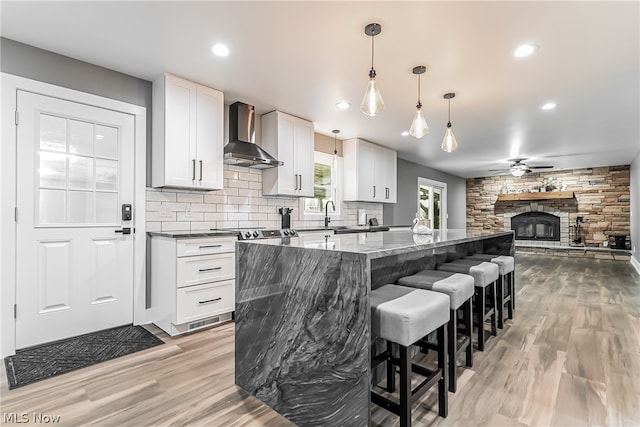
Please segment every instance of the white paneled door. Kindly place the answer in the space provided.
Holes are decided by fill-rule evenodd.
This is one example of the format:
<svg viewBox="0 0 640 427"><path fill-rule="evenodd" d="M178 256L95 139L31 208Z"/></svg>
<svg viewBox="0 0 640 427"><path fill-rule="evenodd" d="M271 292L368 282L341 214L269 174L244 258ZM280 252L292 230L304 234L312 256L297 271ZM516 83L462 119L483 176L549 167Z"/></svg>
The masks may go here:
<svg viewBox="0 0 640 427"><path fill-rule="evenodd" d="M17 219L16 348L22 348L121 325L133 323L133 241L134 223L125 217L123 205L134 207L134 117L128 114L28 92L18 91L17 176Z"/></svg>

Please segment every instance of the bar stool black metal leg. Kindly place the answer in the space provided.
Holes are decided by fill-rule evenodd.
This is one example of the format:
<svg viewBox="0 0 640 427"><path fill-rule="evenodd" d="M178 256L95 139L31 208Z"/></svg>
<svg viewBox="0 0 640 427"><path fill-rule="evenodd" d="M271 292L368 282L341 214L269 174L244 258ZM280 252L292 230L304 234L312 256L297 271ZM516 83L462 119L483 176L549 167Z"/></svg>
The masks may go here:
<svg viewBox="0 0 640 427"><path fill-rule="evenodd" d="M386 363L387 371L387 390L389 393L393 393L396 387L395 382L395 371L394 366L392 362L392 358L393 354L392 351L393 349L391 341L387 341L387 359Z"/></svg>
<svg viewBox="0 0 640 427"><path fill-rule="evenodd" d="M486 298L485 293L487 288L476 288L477 296L476 303L478 322L477 331L478 351L484 351L484 325Z"/></svg>
<svg viewBox="0 0 640 427"><path fill-rule="evenodd" d="M449 375L448 390L451 392L456 392L457 386L457 379L456 370L457 366L456 359L457 335L457 310L450 310L450 321L448 327L448 363Z"/></svg>
<svg viewBox="0 0 640 427"><path fill-rule="evenodd" d="M472 336L473 326L472 305L471 298L463 304L463 320L465 324L465 328L466 334L469 339L469 344L466 349L466 361L465 365L468 367L473 367L473 340Z"/></svg>
<svg viewBox="0 0 640 427"><path fill-rule="evenodd" d="M448 414L448 394L447 390L448 378L448 372L446 364L448 358L447 356L448 342L447 324L445 324L437 329L438 349L438 370L442 371L442 376L438 383L439 407L439 415L446 418Z"/></svg>
<svg viewBox="0 0 640 427"><path fill-rule="evenodd" d="M497 312L498 328L503 329L504 327L504 306L503 308L504 300L504 276L500 275L497 281L497 300L498 304L493 307Z"/></svg>
<svg viewBox="0 0 640 427"><path fill-rule="evenodd" d="M516 300L515 278L515 270L509 274L510 278L511 293L512 301L512 306L514 310L516 306L515 300Z"/></svg>
<svg viewBox="0 0 640 427"><path fill-rule="evenodd" d="M493 302L493 312L491 318L491 329L492 335L497 336L496 319L497 321L496 316L497 316L496 311L498 307L497 303L496 286L496 280L489 285L491 288L491 295Z"/></svg>
<svg viewBox="0 0 640 427"><path fill-rule="evenodd" d="M400 368L400 415L399 413L401 427L411 427L411 400L412 395L411 384L411 362L409 355L408 348L399 344L400 360L399 358Z"/></svg>

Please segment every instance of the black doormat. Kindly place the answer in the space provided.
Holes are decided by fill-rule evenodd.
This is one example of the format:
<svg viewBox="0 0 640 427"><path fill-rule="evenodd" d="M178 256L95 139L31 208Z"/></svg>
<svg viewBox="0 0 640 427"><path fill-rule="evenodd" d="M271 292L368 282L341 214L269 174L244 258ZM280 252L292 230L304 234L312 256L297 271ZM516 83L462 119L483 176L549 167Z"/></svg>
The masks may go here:
<svg viewBox="0 0 640 427"><path fill-rule="evenodd" d="M156 346L165 343L141 326L134 326L128 325L83 335L15 351L15 356L9 356L4 359L10 390L19 387L95 364Z"/></svg>

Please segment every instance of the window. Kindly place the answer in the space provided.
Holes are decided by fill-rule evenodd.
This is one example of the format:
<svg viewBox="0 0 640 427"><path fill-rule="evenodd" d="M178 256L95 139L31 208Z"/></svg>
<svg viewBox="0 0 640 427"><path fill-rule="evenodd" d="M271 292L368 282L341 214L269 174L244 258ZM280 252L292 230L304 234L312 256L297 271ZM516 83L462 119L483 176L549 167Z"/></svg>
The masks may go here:
<svg viewBox="0 0 640 427"><path fill-rule="evenodd" d="M430 228L438 230L446 230L446 220L447 216L446 209L447 184L419 177L418 180L418 207L417 218L423 220L427 220Z"/></svg>
<svg viewBox="0 0 640 427"><path fill-rule="evenodd" d="M315 152L314 157L314 198L302 198L304 205L303 211L305 215L324 215L326 202L330 201L334 203L336 210L330 212L334 215L338 215L340 207L339 174L340 166L342 162L342 157L337 157L334 161L334 156L321 152Z"/></svg>

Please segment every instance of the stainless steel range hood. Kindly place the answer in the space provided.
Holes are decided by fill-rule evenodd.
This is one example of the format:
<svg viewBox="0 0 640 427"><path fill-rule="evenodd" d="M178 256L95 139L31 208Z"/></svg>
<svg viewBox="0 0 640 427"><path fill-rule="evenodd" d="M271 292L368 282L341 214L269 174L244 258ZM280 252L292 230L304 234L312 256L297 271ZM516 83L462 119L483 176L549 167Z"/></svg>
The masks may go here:
<svg viewBox="0 0 640 427"><path fill-rule="evenodd" d="M227 164L263 169L281 166L285 163L279 161L272 156L255 143L255 132L254 107L250 105L240 102L235 102L229 106L229 142L224 148L224 162Z"/></svg>

